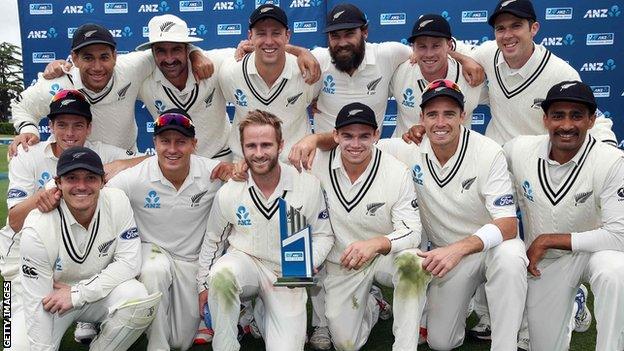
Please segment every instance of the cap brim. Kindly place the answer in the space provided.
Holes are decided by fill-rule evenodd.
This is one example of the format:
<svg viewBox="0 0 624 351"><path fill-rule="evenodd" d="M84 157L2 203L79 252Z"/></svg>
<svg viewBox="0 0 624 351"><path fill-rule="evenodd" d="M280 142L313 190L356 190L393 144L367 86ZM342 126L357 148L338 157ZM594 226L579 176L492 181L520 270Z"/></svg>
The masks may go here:
<svg viewBox="0 0 624 351"><path fill-rule="evenodd" d="M413 43L415 39L415 38L423 36L434 37L439 37L448 39L452 39L452 36L447 36L449 35L439 32L431 31L427 31L425 32L420 32L417 34L413 35L408 38L408 43Z"/></svg>
<svg viewBox="0 0 624 351"><path fill-rule="evenodd" d="M335 129L339 129L346 126L354 124L361 124L370 126L374 128L374 129L378 129L378 127L377 123L371 123L368 121L355 118L353 118L346 121L341 124L335 126Z"/></svg>
<svg viewBox="0 0 624 351"><path fill-rule="evenodd" d="M281 24L286 28L288 28L288 24L283 22L281 18L278 18L278 16L271 14L263 14L262 16L258 18L253 22L249 24L249 29L250 29L258 22L262 20L267 19L269 18L274 20Z"/></svg>
<svg viewBox="0 0 624 351"><path fill-rule="evenodd" d="M563 97L559 98L555 98L542 101L540 105L545 114L546 113L548 109L553 103L558 102L571 102L583 104L592 109L595 110L597 109L597 104L586 100L581 98L569 97Z"/></svg>
<svg viewBox="0 0 624 351"><path fill-rule="evenodd" d="M108 41L102 40L95 40L87 42L86 42L79 45L71 49L73 51L75 51L90 45L97 44L105 44L111 46L115 49L116 49L116 43L112 43Z"/></svg>
<svg viewBox="0 0 624 351"><path fill-rule="evenodd" d="M83 169L96 174L100 175L104 175L105 173L103 169L98 169L98 168L88 164L82 163L73 163L63 168L65 169L60 170L57 175L60 176L64 175L72 171L80 169Z"/></svg>
<svg viewBox="0 0 624 351"><path fill-rule="evenodd" d="M134 49L137 51L141 51L145 50L150 49L153 44L158 43L164 42L183 43L189 43L202 41L205 39L194 37L189 37L185 39L166 39L153 41L149 41L145 43L141 44Z"/></svg>
<svg viewBox="0 0 624 351"><path fill-rule="evenodd" d="M456 94L453 93L448 91L441 91L431 96L425 100L422 101L420 105L421 109L422 109L432 100L441 97L446 97L450 98L456 102L463 109L465 105L464 101Z"/></svg>
<svg viewBox="0 0 624 351"><path fill-rule="evenodd" d="M167 125L158 129L158 131L154 130L154 136L155 136L164 132L165 131L170 130L174 130L180 133L185 136L190 137L195 137L195 134L187 129L181 126L177 125Z"/></svg>
<svg viewBox="0 0 624 351"><path fill-rule="evenodd" d="M88 115L87 113L80 111L75 110L77 111L65 110L67 111L59 111L54 113L50 113L46 116L50 119L60 115L75 115L82 116L86 118L91 122L93 118L92 115Z"/></svg>
<svg viewBox="0 0 624 351"><path fill-rule="evenodd" d="M346 29L360 28L368 23L361 24L363 23L338 23L340 24L336 24L328 26L324 29L324 33L328 33L334 31Z"/></svg>
<svg viewBox="0 0 624 351"><path fill-rule="evenodd" d="M524 12L518 11L514 9L503 9L505 10L500 10L494 13L490 16L488 20L488 24L492 27L494 27L495 18L504 13L508 13L519 18L526 19L531 19L535 20L536 19L532 17Z"/></svg>

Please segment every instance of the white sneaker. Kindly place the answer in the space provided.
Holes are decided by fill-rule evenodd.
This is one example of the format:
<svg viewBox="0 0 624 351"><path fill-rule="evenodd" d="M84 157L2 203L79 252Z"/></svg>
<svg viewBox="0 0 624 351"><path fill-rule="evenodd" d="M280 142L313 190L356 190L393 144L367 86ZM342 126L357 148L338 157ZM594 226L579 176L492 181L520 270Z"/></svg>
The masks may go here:
<svg viewBox="0 0 624 351"><path fill-rule="evenodd" d="M318 350L329 350L331 347L331 340L330 333L328 327L315 327L313 332L309 339L309 344L313 349Z"/></svg>
<svg viewBox="0 0 624 351"><path fill-rule="evenodd" d="M379 313L379 319L384 320L389 320L392 316L392 307L383 297L382 290L378 287L373 284L370 290L370 293L376 300L380 310Z"/></svg>
<svg viewBox="0 0 624 351"><path fill-rule="evenodd" d="M574 303L575 303L574 310L575 310L574 317L574 332L584 332L588 330L591 324L592 320L592 315L586 303L587 302L588 292L587 288L583 285L580 285L576 295Z"/></svg>
<svg viewBox="0 0 624 351"><path fill-rule="evenodd" d="M518 341L517 345L518 351L530 351L530 347L529 338L519 338Z"/></svg>
<svg viewBox="0 0 624 351"><path fill-rule="evenodd" d="M74 333L74 338L76 342L86 345L89 345L94 338L96 337L98 332L95 324L83 322L77 322L76 327Z"/></svg>

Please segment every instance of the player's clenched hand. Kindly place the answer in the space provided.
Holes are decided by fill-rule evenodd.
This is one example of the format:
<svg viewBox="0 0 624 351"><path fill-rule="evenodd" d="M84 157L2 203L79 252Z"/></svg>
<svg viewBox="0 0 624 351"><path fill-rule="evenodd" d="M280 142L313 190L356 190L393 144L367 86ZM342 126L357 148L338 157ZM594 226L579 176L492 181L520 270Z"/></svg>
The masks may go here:
<svg viewBox="0 0 624 351"><path fill-rule="evenodd" d="M207 289L198 294L200 295L198 297L199 312L201 317L204 318L204 307L207 302L208 295L208 291Z"/></svg>
<svg viewBox="0 0 624 351"><path fill-rule="evenodd" d="M238 45L235 52L235 60L238 61L242 60L242 59L247 53L251 53L255 50L254 46L251 42L250 40L241 40Z"/></svg>
<svg viewBox="0 0 624 351"><path fill-rule="evenodd" d="M40 212L45 213L49 212L55 209L59 206L62 195L61 190L55 187L53 188L39 191L35 194L36 198L36 203L37 208Z"/></svg>
<svg viewBox="0 0 624 351"><path fill-rule="evenodd" d="M288 158L290 163L300 172L304 169L310 170L314 159L317 147L317 140L316 135L312 134L307 136L303 138L292 147L289 154Z"/></svg>
<svg viewBox="0 0 624 351"><path fill-rule="evenodd" d="M532 242L529 248L526 253L529 260L529 264L527 268L528 272L532 274L533 276L538 277L542 274L537 267L538 263L542 260L548 248L544 244L544 240L545 236L540 235Z"/></svg>
<svg viewBox="0 0 624 351"><path fill-rule="evenodd" d="M69 285L57 282L54 282L53 286L54 290L53 292L43 298L42 301L44 310L45 310L53 314L57 313L60 315L72 309L73 305L71 299L71 289Z"/></svg>
<svg viewBox="0 0 624 351"><path fill-rule="evenodd" d="M473 87L479 86L480 84L484 82L485 78L485 73L483 67L472 58L466 57L462 62L462 70L464 78L468 81L469 85Z"/></svg>
<svg viewBox="0 0 624 351"><path fill-rule="evenodd" d="M320 78L320 65L316 58L312 54L309 50L304 50L297 58L297 63L301 73L304 79L307 84L311 85L317 82Z"/></svg>
<svg viewBox="0 0 624 351"><path fill-rule="evenodd" d="M64 60L56 60L49 63L46 67L43 73L43 77L49 80L61 77L67 73L72 67L72 63L68 62Z"/></svg>
<svg viewBox="0 0 624 351"><path fill-rule="evenodd" d="M433 275L439 278L443 277L455 267L460 262L464 255L461 249L455 245L450 245L450 246L438 248L427 252L417 253L420 257L424 258L422 265L423 269L429 272Z"/></svg>
<svg viewBox="0 0 624 351"><path fill-rule="evenodd" d="M205 56L201 50L194 50L189 54L189 58L191 62L192 71L194 76L195 80L198 81L210 78L214 72L214 67L213 63L209 58Z"/></svg>
<svg viewBox="0 0 624 351"><path fill-rule="evenodd" d="M234 168L232 172L232 177L231 179L238 182L242 182L247 180L248 179L248 175L247 170L248 170L248 166L245 160L241 160L234 164Z"/></svg>
<svg viewBox="0 0 624 351"><path fill-rule="evenodd" d="M413 142L417 144L419 146L422 141L422 140L425 135L425 130L424 126L417 124L411 127L408 131L402 135L402 139L407 143L410 144Z"/></svg>
<svg viewBox="0 0 624 351"><path fill-rule="evenodd" d="M229 180L232 176L235 166L233 163L229 162L220 162L213 170L211 173L210 180L213 181L217 179L219 179L225 182Z"/></svg>
<svg viewBox="0 0 624 351"><path fill-rule="evenodd" d="M17 155L17 147L22 144L24 151L28 151L28 147L34 145L38 143L40 139L36 134L30 133L23 133L15 136L9 147L9 157L13 157Z"/></svg>
<svg viewBox="0 0 624 351"><path fill-rule="evenodd" d="M390 245L389 240L385 237L379 237L371 239L353 242L346 248L341 257L341 265L348 269L359 269L372 259L377 256L377 254L385 250Z"/></svg>

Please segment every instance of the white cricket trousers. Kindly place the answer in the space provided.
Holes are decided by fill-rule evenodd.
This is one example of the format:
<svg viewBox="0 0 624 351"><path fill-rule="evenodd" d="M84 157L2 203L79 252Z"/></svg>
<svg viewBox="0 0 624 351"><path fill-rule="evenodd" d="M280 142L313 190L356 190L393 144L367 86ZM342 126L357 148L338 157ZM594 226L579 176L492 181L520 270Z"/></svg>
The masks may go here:
<svg viewBox="0 0 624 351"><path fill-rule="evenodd" d="M185 261L173 258L168 253L152 243L142 243L142 267L139 279L145 286L149 294L161 291L162 295L155 319L147 330L148 344L147 351L168 351L172 348L186 350L191 347L200 321L196 277L198 269L198 261Z"/></svg>
<svg viewBox="0 0 624 351"><path fill-rule="evenodd" d="M509 351L517 349L517 335L519 330L526 301L527 285L526 269L528 262L523 241L517 238L508 240L485 252L475 253L463 258L457 266L442 278L432 278L427 294L427 340L430 347L436 350L450 350L461 345L465 338L466 314L469 303L479 285L485 281L485 291L491 319L492 337L491 350Z"/></svg>
<svg viewBox="0 0 624 351"><path fill-rule="evenodd" d="M266 350L271 351L296 351L304 349L306 330L306 306L307 296L305 288L274 287L273 283L277 280L277 274L268 268L262 262L243 252L230 248L227 253L218 259L211 269L208 281L208 301L214 332L212 346L215 351L221 351L240 350L240 345L237 339L238 330L237 325L239 317L241 300L248 300L257 296L262 301L264 316L257 321L264 337Z"/></svg>
<svg viewBox="0 0 624 351"><path fill-rule="evenodd" d="M569 302L574 300L579 285L583 282L589 283L594 296L594 312L597 330L596 350L605 351L621 351L624 347L621 343L624 330L624 252L606 250L593 253L583 252L575 252L553 259L544 259L537 264L542 276L529 278L527 304L531 351L555 351L568 350L573 326L569 322L573 312L573 305Z"/></svg>
<svg viewBox="0 0 624 351"><path fill-rule="evenodd" d="M425 295L426 286L429 280L429 275L424 274L421 267L422 259L417 256L418 249L411 249L375 258L368 266L358 271L344 269L339 265L326 261L327 275L324 282L327 320L334 346L338 350L359 350L366 342L373 327L376 323L379 315L379 306L376 300L369 292L374 281L388 287L394 287L393 304L394 319L393 332L395 339L392 349L395 351L402 350L416 351L419 335L420 319L425 301Z"/></svg>

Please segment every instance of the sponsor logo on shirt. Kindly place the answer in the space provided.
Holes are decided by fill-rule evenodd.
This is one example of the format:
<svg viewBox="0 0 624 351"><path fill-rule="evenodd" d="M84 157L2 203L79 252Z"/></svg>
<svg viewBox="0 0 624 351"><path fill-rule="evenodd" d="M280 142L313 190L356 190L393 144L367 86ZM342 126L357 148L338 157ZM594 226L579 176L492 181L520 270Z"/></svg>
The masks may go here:
<svg viewBox="0 0 624 351"><path fill-rule="evenodd" d="M103 257L108 255L108 252L110 248L116 239L113 239L111 240L99 245L98 248L99 253L99 257Z"/></svg>
<svg viewBox="0 0 624 351"><path fill-rule="evenodd" d="M367 211L366 210L366 215L371 216L375 216L376 211L380 209L385 203L386 202L381 202L377 203L371 203L366 205Z"/></svg>
<svg viewBox="0 0 624 351"><path fill-rule="evenodd" d="M26 192L22 190L14 188L12 188L8 190L7 195L7 199L23 198L27 196Z"/></svg>
<svg viewBox="0 0 624 351"><path fill-rule="evenodd" d="M53 268L57 271L62 271L63 269L62 261L60 257L57 257L56 261L55 262L55 268Z"/></svg>
<svg viewBox="0 0 624 351"><path fill-rule="evenodd" d="M202 192L201 192L192 196L191 199L191 204L190 206L191 208L198 207L201 200L208 191L207 190Z"/></svg>
<svg viewBox="0 0 624 351"><path fill-rule="evenodd" d="M493 201L494 206L501 207L512 205L514 204L514 199L512 194L505 194L495 199L494 203Z"/></svg>
<svg viewBox="0 0 624 351"><path fill-rule="evenodd" d="M411 201L411 205L414 209L418 209L418 201L416 198Z"/></svg>
<svg viewBox="0 0 624 351"><path fill-rule="evenodd" d="M328 219L329 217L329 213L328 209L323 209L318 215L318 219L324 220L322 219Z"/></svg>
<svg viewBox="0 0 624 351"><path fill-rule="evenodd" d="M139 235L138 228L134 227L129 229L120 235L120 238L125 240L129 240L134 239L139 237Z"/></svg>
<svg viewBox="0 0 624 351"><path fill-rule="evenodd" d="M575 205L576 206L577 206L586 202L593 193L593 191L589 191L587 192L582 192L574 195Z"/></svg>
<svg viewBox="0 0 624 351"><path fill-rule="evenodd" d="M376 88L382 79L383 77L382 78L381 76L376 79L372 81L367 84L367 94L370 95L374 95L376 92Z"/></svg>
<svg viewBox="0 0 624 351"><path fill-rule="evenodd" d="M617 190L617 194L619 198L618 201L624 201L624 187L622 187Z"/></svg>
<svg viewBox="0 0 624 351"><path fill-rule="evenodd" d="M161 204L159 203L160 199L156 191L151 189L148 193L148 195L145 199L144 209L145 208L160 208Z"/></svg>
<svg viewBox="0 0 624 351"><path fill-rule="evenodd" d="M31 266L26 265L22 265L21 269L24 276L28 278L38 279L38 274L35 268Z"/></svg>
<svg viewBox="0 0 624 351"><path fill-rule="evenodd" d="M463 180L461 184L462 188L462 194L464 191L468 191L477 178L475 177L474 177L467 179Z"/></svg>
<svg viewBox="0 0 624 351"><path fill-rule="evenodd" d="M32 4L29 4L29 14L32 15L52 15L53 13L53 5L50 3L36 3Z"/></svg>
<svg viewBox="0 0 624 351"><path fill-rule="evenodd" d="M40 177L37 182L39 187L39 188L43 188L48 181L50 181L51 177L50 173L49 173L45 171L43 172L42 172Z"/></svg>
<svg viewBox="0 0 624 351"><path fill-rule="evenodd" d="M323 87L322 91L325 93L330 94L335 94L335 84L334 79L332 75L327 75L324 80L323 83Z"/></svg>
<svg viewBox="0 0 624 351"><path fill-rule="evenodd" d="M421 166L417 164L415 164L412 168L411 170L412 174L412 178L414 182L415 183L419 185L423 185L423 180L424 174L423 174Z"/></svg>
<svg viewBox="0 0 624 351"><path fill-rule="evenodd" d="M245 107L247 106L247 98L243 91L240 89L236 89L235 94L236 104L240 106Z"/></svg>
<svg viewBox="0 0 624 351"><path fill-rule="evenodd" d="M545 13L545 19L548 20L568 20L572 19L573 15L573 8L571 7L555 7L551 8L546 8Z"/></svg>
<svg viewBox="0 0 624 351"><path fill-rule="evenodd" d="M237 220L238 218L237 224L241 226L252 226L251 219L249 218L250 214L248 210L247 210L245 206L241 205L237 208L236 214Z"/></svg>
<svg viewBox="0 0 624 351"><path fill-rule="evenodd" d="M523 196L529 200L529 201L534 202L534 196L533 191L531 185L528 180L525 180L522 184Z"/></svg>
<svg viewBox="0 0 624 351"><path fill-rule="evenodd" d="M415 98L414 93L412 88L406 88L404 92L403 93L403 100L401 104L407 107L413 108L415 104L414 99L415 101Z"/></svg>
<svg viewBox="0 0 624 351"><path fill-rule="evenodd" d="M166 105L163 101L159 100L155 100L154 104L156 109L157 109L160 114L166 110Z"/></svg>

